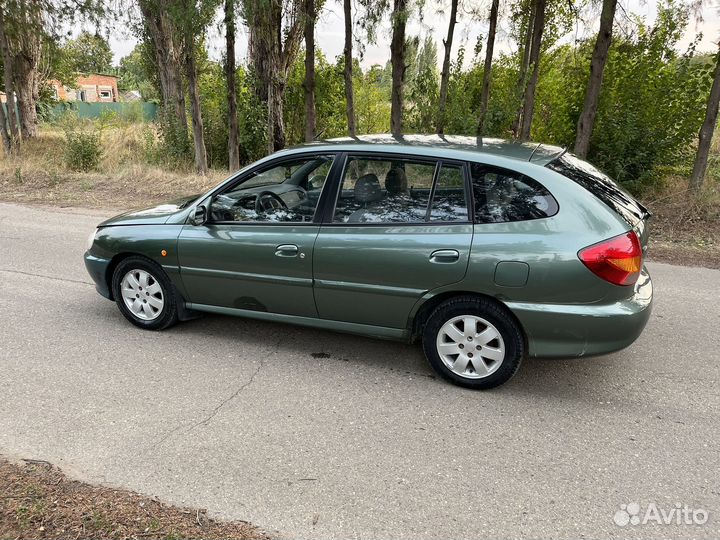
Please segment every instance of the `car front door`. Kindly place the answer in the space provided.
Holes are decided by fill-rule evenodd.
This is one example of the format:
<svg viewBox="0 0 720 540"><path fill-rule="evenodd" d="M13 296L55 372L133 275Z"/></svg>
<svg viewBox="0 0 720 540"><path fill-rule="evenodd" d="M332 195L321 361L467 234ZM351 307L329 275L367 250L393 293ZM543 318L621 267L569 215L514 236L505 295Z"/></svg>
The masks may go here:
<svg viewBox="0 0 720 540"><path fill-rule="evenodd" d="M183 284L190 301L195 304L312 317L317 316L312 287L312 252L320 225L314 216L334 159L334 155L305 155L274 161L249 172L211 196L208 211L208 221L201 225L185 224L179 238L178 250Z"/></svg>
<svg viewBox="0 0 720 540"><path fill-rule="evenodd" d="M315 298L320 318L394 328L405 328L413 306L427 291L462 280L466 272L473 233L468 204L469 192L466 168L462 163L400 156L359 154L346 157L334 210L328 213L316 241L314 255Z"/></svg>

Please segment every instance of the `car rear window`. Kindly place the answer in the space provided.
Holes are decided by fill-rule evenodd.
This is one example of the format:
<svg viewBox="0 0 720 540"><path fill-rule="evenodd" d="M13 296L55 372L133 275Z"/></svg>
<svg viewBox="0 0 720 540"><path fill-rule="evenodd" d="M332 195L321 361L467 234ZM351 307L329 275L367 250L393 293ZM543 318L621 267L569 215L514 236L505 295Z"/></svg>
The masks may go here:
<svg viewBox="0 0 720 540"><path fill-rule="evenodd" d="M571 154L565 154L549 163L547 167L559 173L585 188L612 209L632 226L649 215L647 209L613 181L610 177L603 173L588 162L582 160Z"/></svg>
<svg viewBox="0 0 720 540"><path fill-rule="evenodd" d="M558 204L552 195L543 185L531 178L517 172L485 164L473 163L471 167L471 172L475 209L475 222L480 223L495 223L523 221L545 218L555 215L558 210Z"/></svg>

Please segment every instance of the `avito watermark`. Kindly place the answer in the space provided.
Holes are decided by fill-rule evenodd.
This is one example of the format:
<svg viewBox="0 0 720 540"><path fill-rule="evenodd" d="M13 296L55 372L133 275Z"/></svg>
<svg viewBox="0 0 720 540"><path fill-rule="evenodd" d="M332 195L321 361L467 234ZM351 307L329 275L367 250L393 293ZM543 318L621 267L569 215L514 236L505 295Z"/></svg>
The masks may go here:
<svg viewBox="0 0 720 540"><path fill-rule="evenodd" d="M659 507L656 503L652 502L648 503L644 508L637 502L632 502L628 504L621 504L619 510L615 512L613 519L614 523L620 527L644 525L648 524L667 525L704 525L709 520L709 514L707 510L699 508L695 509L690 507L686 504L676 503L674 507L668 508Z"/></svg>

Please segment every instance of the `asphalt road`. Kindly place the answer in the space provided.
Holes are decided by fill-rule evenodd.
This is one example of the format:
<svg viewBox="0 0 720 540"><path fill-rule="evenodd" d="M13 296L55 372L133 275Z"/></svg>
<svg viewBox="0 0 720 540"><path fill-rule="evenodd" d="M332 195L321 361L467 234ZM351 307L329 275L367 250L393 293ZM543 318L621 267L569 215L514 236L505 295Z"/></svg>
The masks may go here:
<svg viewBox="0 0 720 540"><path fill-rule="evenodd" d="M717 537L720 533L720 271L650 263L657 299L650 323L638 342L625 351L594 359L526 361L509 385L484 393L459 389L434 378L418 347L301 328L210 315L161 333L142 332L125 321L112 303L96 294L81 260L87 236L102 214L0 204L0 454L48 460L82 480L133 489L175 503L204 507L219 517L247 520L284 537L320 538L635 537ZM705 525L615 525L613 515L631 501L641 504L641 518L651 502L667 513L679 504L710 513Z"/></svg>

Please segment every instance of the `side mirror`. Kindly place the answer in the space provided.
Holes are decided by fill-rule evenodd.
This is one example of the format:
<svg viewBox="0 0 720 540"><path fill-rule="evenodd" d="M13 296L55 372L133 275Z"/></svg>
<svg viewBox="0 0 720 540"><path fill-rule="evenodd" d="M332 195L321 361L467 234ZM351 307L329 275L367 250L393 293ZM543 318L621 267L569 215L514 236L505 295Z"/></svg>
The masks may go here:
<svg viewBox="0 0 720 540"><path fill-rule="evenodd" d="M191 224L197 226L206 224L207 218L207 208L203 205L198 205L194 210L191 216L190 220Z"/></svg>

